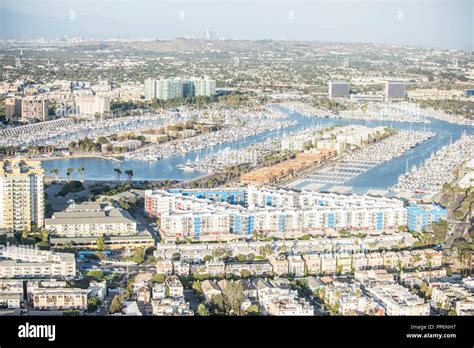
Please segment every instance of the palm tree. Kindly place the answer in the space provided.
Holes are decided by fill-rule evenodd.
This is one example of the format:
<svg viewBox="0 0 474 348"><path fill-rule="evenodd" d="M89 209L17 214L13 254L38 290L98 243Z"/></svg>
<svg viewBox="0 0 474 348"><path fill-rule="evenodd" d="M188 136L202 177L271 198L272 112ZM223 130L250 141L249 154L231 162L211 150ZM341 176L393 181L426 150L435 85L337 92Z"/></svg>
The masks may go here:
<svg viewBox="0 0 474 348"><path fill-rule="evenodd" d="M120 181L120 177L122 173L122 171L118 168L114 168L114 171L116 176L116 180L119 181Z"/></svg>
<svg viewBox="0 0 474 348"><path fill-rule="evenodd" d="M69 182L70 180L70 178L72 174L74 171L74 169L72 168L68 168L66 172L68 180Z"/></svg>
<svg viewBox="0 0 474 348"><path fill-rule="evenodd" d="M125 170L125 174L126 174L129 181L130 182L131 182L134 174L133 170Z"/></svg>
<svg viewBox="0 0 474 348"><path fill-rule="evenodd" d="M77 170L80 176L81 180L83 180L83 174L85 170L85 167L81 166L83 167L78 168Z"/></svg>

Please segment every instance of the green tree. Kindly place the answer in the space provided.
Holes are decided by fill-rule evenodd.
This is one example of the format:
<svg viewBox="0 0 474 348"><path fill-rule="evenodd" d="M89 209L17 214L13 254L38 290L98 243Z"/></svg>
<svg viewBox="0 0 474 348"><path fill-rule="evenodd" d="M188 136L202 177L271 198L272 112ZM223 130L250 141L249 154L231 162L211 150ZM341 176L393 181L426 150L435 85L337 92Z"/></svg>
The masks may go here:
<svg viewBox="0 0 474 348"><path fill-rule="evenodd" d="M241 314L241 306L244 299L244 295L243 290L240 284L235 282L231 282L223 289L222 294L224 301L224 307L226 312L230 314Z"/></svg>
<svg viewBox="0 0 474 348"><path fill-rule="evenodd" d="M98 280L98 281L102 281L104 278L104 273L100 270L90 270L87 274L87 276L92 277Z"/></svg>
<svg viewBox="0 0 474 348"><path fill-rule="evenodd" d="M49 240L49 231L45 229L41 229L40 233L40 237L43 242L48 242Z"/></svg>
<svg viewBox="0 0 474 348"><path fill-rule="evenodd" d="M116 294L112 300L110 308L110 314L121 312L121 311L123 307L122 302L119 296L117 295Z"/></svg>
<svg viewBox="0 0 474 348"><path fill-rule="evenodd" d="M154 274L151 279L154 282L160 283L164 283L166 278L166 275L164 274Z"/></svg>
<svg viewBox="0 0 474 348"><path fill-rule="evenodd" d="M250 315L258 315L260 312L260 308L256 305L255 304L251 305L247 310L247 313Z"/></svg>
<svg viewBox="0 0 474 348"><path fill-rule="evenodd" d="M251 274L248 270L242 270L241 273L241 277L244 278L248 278L252 275Z"/></svg>
<svg viewBox="0 0 474 348"><path fill-rule="evenodd" d="M197 311L199 316L209 316L209 312L205 305L203 304L199 304Z"/></svg>
<svg viewBox="0 0 474 348"><path fill-rule="evenodd" d="M72 174L74 171L74 169L70 167L68 168L67 169L66 174L67 176L67 180L70 181L70 178Z"/></svg>
<svg viewBox="0 0 474 348"><path fill-rule="evenodd" d="M134 253L134 254L131 259L134 262L139 263L139 264L144 262L146 254L144 249L142 248L137 248Z"/></svg>
<svg viewBox="0 0 474 348"><path fill-rule="evenodd" d="M446 238L446 237L448 230L448 224L446 220L441 219L437 222L432 222L431 227L433 233L437 239L438 242L443 242Z"/></svg>
<svg viewBox="0 0 474 348"><path fill-rule="evenodd" d="M88 311L91 312L95 311L100 303L100 301L95 297L90 297L88 301Z"/></svg>
<svg viewBox="0 0 474 348"><path fill-rule="evenodd" d="M28 239L29 237L29 229L25 227L22 232L21 237L22 240L24 241Z"/></svg>
<svg viewBox="0 0 474 348"><path fill-rule="evenodd" d="M196 292L197 295L201 295L202 293L202 284L200 280L195 280L197 281L194 281L192 285L192 289Z"/></svg>
<svg viewBox="0 0 474 348"><path fill-rule="evenodd" d="M105 249L105 240L103 236L99 236L101 237L98 237L96 241L97 245L97 249L100 251L106 250Z"/></svg>

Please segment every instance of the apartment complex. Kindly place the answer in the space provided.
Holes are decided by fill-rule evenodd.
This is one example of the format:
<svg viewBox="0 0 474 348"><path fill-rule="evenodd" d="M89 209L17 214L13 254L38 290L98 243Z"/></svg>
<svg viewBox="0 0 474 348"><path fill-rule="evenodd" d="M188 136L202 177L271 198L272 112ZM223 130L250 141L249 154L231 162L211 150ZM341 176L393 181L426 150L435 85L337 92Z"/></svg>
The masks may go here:
<svg viewBox="0 0 474 348"><path fill-rule="evenodd" d="M47 121L49 118L48 99L37 97L26 97L21 100L21 122L26 123L33 121Z"/></svg>
<svg viewBox="0 0 474 348"><path fill-rule="evenodd" d="M196 78L186 79L180 78L154 79L149 78L144 81L144 94L146 99L151 99L155 98L161 100L167 100L186 97L203 96L209 97L215 95L216 81L209 78L210 77Z"/></svg>
<svg viewBox="0 0 474 348"><path fill-rule="evenodd" d="M264 185L273 183L280 179L314 165L319 164L335 156L337 151L324 149L318 150L312 149L312 150L300 153L297 153L295 158L290 160L285 161L269 167L265 167L254 170L248 173L242 174L241 179L241 183L245 184Z"/></svg>
<svg viewBox="0 0 474 348"><path fill-rule="evenodd" d="M440 284L429 284L432 289L431 297L434 304L445 310L454 310L457 315L474 315L474 292L461 284L442 283Z"/></svg>
<svg viewBox="0 0 474 348"><path fill-rule="evenodd" d="M51 219L45 219L45 228L49 230L53 235L71 238L74 237L114 236L133 235L137 233L137 226L136 222L127 211L114 207L111 203L103 202L86 202L82 203L73 203L68 206L65 211L54 213Z"/></svg>
<svg viewBox="0 0 474 348"><path fill-rule="evenodd" d="M5 101L5 117L7 122L18 121L21 116L21 99L17 98L6 98Z"/></svg>
<svg viewBox="0 0 474 348"><path fill-rule="evenodd" d="M366 286L365 289L366 293L372 298L374 299L384 307L386 315L393 316L426 316L430 315L430 305L426 303L423 299L418 296L413 294L406 288L398 284L374 284L376 285Z"/></svg>
<svg viewBox="0 0 474 348"><path fill-rule="evenodd" d="M335 313L339 315L385 315L385 309L377 302L364 294L359 284L336 281L331 281L324 288L323 302L328 306L335 309Z"/></svg>
<svg viewBox="0 0 474 348"><path fill-rule="evenodd" d="M23 300L24 293L23 282L22 280L14 280L11 279L7 280L0 280L0 308L7 308L9 309L20 308L21 304Z"/></svg>
<svg viewBox="0 0 474 348"><path fill-rule="evenodd" d="M5 259L0 261L0 278L6 278L39 277L43 278L46 277L61 278L72 277L76 275L76 263L74 254L55 252L23 247L7 246L0 249L0 258Z"/></svg>
<svg viewBox="0 0 474 348"><path fill-rule="evenodd" d="M354 195L340 195L307 191L299 192L283 189L258 188L250 186L244 190L246 199L245 206L221 202L215 203L209 200L161 190L146 190L145 195L145 210L151 216L157 217L161 235L165 237L188 238L215 237L229 235L247 235L256 232L283 236L295 233L323 234L330 230L338 230L379 231L396 230L399 226L406 225L407 213L402 201L396 199Z"/></svg>
<svg viewBox="0 0 474 348"><path fill-rule="evenodd" d="M429 225L433 222L439 222L440 219L445 219L447 215L447 210L438 205L434 204L418 204L414 203L407 207L407 217L408 227L411 231L415 231L420 232L425 227Z"/></svg>
<svg viewBox="0 0 474 348"><path fill-rule="evenodd" d="M59 287L51 288L42 288L38 287L33 289L32 299L33 297L33 306L35 310L69 310L73 309L80 310L86 310L87 306L89 290L88 289L72 288Z"/></svg>
<svg viewBox="0 0 474 348"><path fill-rule="evenodd" d="M287 284L279 284L275 282L270 282L263 279L257 278L253 283L257 290L258 302L262 309L262 313L266 315L285 316L291 316L295 315L304 316L310 316L314 315L314 307L309 302L302 298L299 298L296 290L292 290Z"/></svg>
<svg viewBox="0 0 474 348"><path fill-rule="evenodd" d="M90 96L83 96L76 98L76 109L77 113L81 116L93 116L97 114L102 114L110 112L110 98L106 97L102 97L97 95Z"/></svg>
<svg viewBox="0 0 474 348"><path fill-rule="evenodd" d="M31 229L32 223L41 228L44 224L44 188L43 184L44 176L44 171L41 167L41 161L34 161L18 159L12 159L10 160L0 161L0 231L9 232L19 232Z"/></svg>
<svg viewBox="0 0 474 348"><path fill-rule="evenodd" d="M406 94L406 86L404 82L394 81L386 81L385 86L385 98L388 99L401 98L405 98Z"/></svg>
<svg viewBox="0 0 474 348"><path fill-rule="evenodd" d="M328 91L329 99L348 99L350 96L350 84L346 81L330 81L328 85Z"/></svg>

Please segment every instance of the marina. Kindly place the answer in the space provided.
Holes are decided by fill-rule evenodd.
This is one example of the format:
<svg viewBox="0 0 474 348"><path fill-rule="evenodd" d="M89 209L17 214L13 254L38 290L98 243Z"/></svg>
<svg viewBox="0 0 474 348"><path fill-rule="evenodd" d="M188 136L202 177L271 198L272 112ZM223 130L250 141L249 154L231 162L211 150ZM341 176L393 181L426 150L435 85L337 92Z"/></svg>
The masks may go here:
<svg viewBox="0 0 474 348"><path fill-rule="evenodd" d="M187 161L195 161L197 157L203 159L208 155L215 155L227 147L231 149L239 149L287 134L311 128L316 126L327 127L338 125L356 124L371 127L377 127L381 126L416 131L433 131L435 136L414 148L409 149L401 156L386 162L363 173L346 183L354 188L355 192L364 192L371 188L386 189L396 184L398 177L406 171L406 161L412 164L421 165L431 154L450 142L450 138L454 142L460 138L463 132L474 134L474 127L453 124L438 120L432 119L430 124L415 124L407 122L332 119L321 117L305 117L298 113L291 113L288 109L278 106L272 106L280 111L288 114L290 119L298 124L259 134L243 139L212 146L201 150L189 152L183 156L177 155L155 162L151 162L135 159L128 159L120 163L94 158L64 159L42 162L46 172L55 168L59 170L61 178L66 178L66 172L69 167L75 168L84 167L85 171L81 174L85 180L115 180L114 168L131 169L135 172L133 180L160 180L164 179L181 180L190 180L206 173L198 171L185 171L176 165L185 165ZM73 171L72 178L80 179L78 173ZM326 184L320 187L325 190Z"/></svg>
<svg viewBox="0 0 474 348"><path fill-rule="evenodd" d="M345 155L342 159L318 171L303 179L298 180L297 184L287 186L298 188L303 188L309 184L317 183L320 184L332 184L337 185L344 184L365 172L394 158L403 155L405 151L416 146L435 135L433 132L405 131L401 131L396 134L389 137L374 144L371 144L361 149Z"/></svg>
<svg viewBox="0 0 474 348"><path fill-rule="evenodd" d="M190 138L168 142L145 148L126 154L124 158L131 159L139 159L149 161L156 161L178 155L185 155L186 153L203 149L228 142L236 141L250 137L259 134L288 127L288 126L297 124L293 121L281 120L266 118L246 118L245 125L241 126L236 124L225 126L225 128L217 131L198 135Z"/></svg>
<svg viewBox="0 0 474 348"><path fill-rule="evenodd" d="M399 177L398 182L394 188L395 191L412 192L436 192L440 191L444 183L453 181L455 179L454 172L462 163L474 157L474 135L464 135L453 144L445 145L435 153L419 168L415 164L411 169Z"/></svg>

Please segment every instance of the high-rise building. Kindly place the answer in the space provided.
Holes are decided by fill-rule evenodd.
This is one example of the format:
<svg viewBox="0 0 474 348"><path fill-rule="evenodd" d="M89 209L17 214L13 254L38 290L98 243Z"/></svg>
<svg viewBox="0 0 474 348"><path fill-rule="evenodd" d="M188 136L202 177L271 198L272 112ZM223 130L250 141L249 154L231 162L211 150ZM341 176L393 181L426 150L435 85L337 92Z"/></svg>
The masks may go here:
<svg viewBox="0 0 474 348"><path fill-rule="evenodd" d="M185 80L184 82L183 80L183 97L191 97L195 96L195 86L193 82L189 80Z"/></svg>
<svg viewBox="0 0 474 348"><path fill-rule="evenodd" d="M177 77L173 79L161 79L156 81L156 98L160 100L167 100L179 98L183 98L183 81Z"/></svg>
<svg viewBox="0 0 474 348"><path fill-rule="evenodd" d="M155 98L156 98L156 81L158 80L149 78L144 80L144 92L145 98L149 100Z"/></svg>
<svg viewBox="0 0 474 348"><path fill-rule="evenodd" d="M329 97L330 99L339 98L349 98L350 96L350 85L348 82L344 81L330 81L328 87L328 91Z"/></svg>
<svg viewBox="0 0 474 348"><path fill-rule="evenodd" d="M27 161L20 159L14 159L10 160L0 161L0 231L11 232L20 232L31 229L32 223L41 228L44 223L44 171L41 167L41 161Z"/></svg>
<svg viewBox="0 0 474 348"><path fill-rule="evenodd" d="M76 105L78 114L82 116L93 116L96 114L103 114L110 111L110 98L106 97L102 97L95 95L91 96L84 96L76 98Z"/></svg>
<svg viewBox="0 0 474 348"><path fill-rule="evenodd" d="M162 79L157 80L155 79L145 79L144 92L145 98L149 100L154 98L162 100L167 100L186 97L201 96L211 96L215 95L216 85L216 80L211 80L208 76L203 79L199 78L185 79L178 78Z"/></svg>
<svg viewBox="0 0 474 348"><path fill-rule="evenodd" d="M405 84L404 82L392 81L386 81L385 86L385 95L386 99L399 98L405 98L406 94L406 89Z"/></svg>
<svg viewBox="0 0 474 348"><path fill-rule="evenodd" d="M17 121L21 115L21 99L17 98L6 98L5 101L5 111L6 121L8 122Z"/></svg>
<svg viewBox="0 0 474 348"><path fill-rule="evenodd" d="M21 99L21 121L25 123L29 122L33 120L47 121L49 118L48 100L43 98L37 97L29 97Z"/></svg>
<svg viewBox="0 0 474 348"><path fill-rule="evenodd" d="M195 90L195 96L205 96L209 97L214 95L216 94L215 89L216 91L216 82L215 80L211 80L210 78L206 76L205 78L198 78L192 79L193 84L194 82Z"/></svg>

